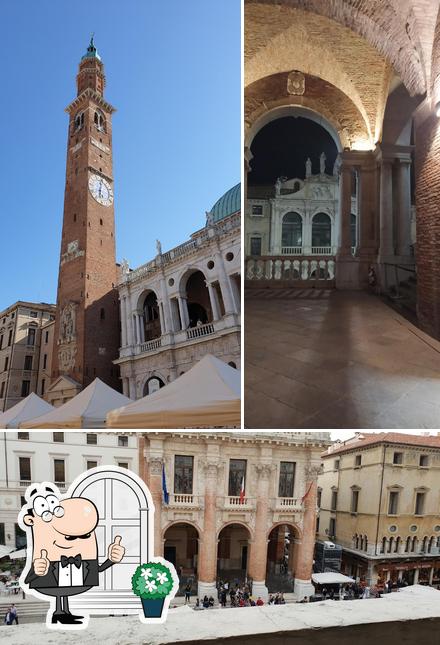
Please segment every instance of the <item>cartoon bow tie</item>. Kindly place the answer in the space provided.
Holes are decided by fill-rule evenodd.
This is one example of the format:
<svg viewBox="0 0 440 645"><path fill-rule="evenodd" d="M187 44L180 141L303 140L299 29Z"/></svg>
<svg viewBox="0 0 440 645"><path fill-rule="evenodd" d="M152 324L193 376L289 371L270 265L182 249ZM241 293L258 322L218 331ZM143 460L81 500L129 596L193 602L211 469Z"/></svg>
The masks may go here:
<svg viewBox="0 0 440 645"><path fill-rule="evenodd" d="M61 565L63 568L68 566L70 564L74 565L79 569L81 566L82 562L82 558L81 554L77 554L75 557L71 556L69 557L62 555L60 559Z"/></svg>

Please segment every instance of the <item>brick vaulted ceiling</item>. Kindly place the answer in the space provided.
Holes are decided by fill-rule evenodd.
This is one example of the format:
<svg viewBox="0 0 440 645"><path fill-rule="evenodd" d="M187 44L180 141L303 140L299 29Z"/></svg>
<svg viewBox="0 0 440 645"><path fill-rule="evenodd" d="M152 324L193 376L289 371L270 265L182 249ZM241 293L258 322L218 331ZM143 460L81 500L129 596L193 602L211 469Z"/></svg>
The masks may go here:
<svg viewBox="0 0 440 645"><path fill-rule="evenodd" d="M440 0L245 0L245 87L270 76L295 69L322 79L342 91L353 103L363 118L372 142L380 140L384 110L393 73L399 76L411 95L422 94L431 89L431 56L435 26Z"/></svg>

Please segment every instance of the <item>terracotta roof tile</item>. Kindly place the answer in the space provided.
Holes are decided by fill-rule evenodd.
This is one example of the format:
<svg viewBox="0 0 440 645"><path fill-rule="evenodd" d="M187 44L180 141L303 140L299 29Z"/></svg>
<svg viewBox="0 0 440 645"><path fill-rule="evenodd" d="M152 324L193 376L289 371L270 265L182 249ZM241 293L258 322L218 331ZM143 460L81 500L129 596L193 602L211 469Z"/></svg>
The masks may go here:
<svg viewBox="0 0 440 645"><path fill-rule="evenodd" d="M423 447L440 448L440 435L432 436L415 435L396 432L384 432L380 433L360 433L359 437L356 441L355 437L341 443L340 447L335 449L330 452L326 452L321 455L322 458L327 458L332 456L357 450L362 448L384 443L405 445Z"/></svg>

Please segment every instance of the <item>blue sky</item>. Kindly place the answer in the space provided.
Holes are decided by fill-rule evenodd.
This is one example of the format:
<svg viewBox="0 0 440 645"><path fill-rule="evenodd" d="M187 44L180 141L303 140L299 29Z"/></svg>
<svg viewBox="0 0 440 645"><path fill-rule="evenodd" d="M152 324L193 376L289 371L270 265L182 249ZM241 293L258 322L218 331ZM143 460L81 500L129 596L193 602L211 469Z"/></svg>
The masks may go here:
<svg viewBox="0 0 440 645"><path fill-rule="evenodd" d="M160 239L164 251L186 240L189 234L204 225L205 213L224 192L240 180L240 0L75 0L19 0L2 2L0 32L2 71L0 110L0 237L3 280L0 287L0 311L17 300L55 302L62 220L68 116L63 110L76 95L75 79L79 60L86 50L92 30L95 34L95 43L104 62L107 81L105 96L118 110L113 118L113 158L114 164L117 259L127 258L134 267L154 257L156 237Z"/></svg>

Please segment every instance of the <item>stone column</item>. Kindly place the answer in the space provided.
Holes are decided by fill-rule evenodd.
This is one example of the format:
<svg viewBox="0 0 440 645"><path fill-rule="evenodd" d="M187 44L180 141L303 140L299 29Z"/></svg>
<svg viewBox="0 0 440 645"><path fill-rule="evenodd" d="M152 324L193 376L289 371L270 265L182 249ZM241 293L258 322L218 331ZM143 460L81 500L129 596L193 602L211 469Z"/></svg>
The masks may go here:
<svg viewBox="0 0 440 645"><path fill-rule="evenodd" d="M217 510L216 506L217 498L219 461L209 459L204 463L205 477L204 508L204 523L203 530L199 544L198 571L198 597L202 598L206 595L217 598L216 580L217 568L217 537L216 518Z"/></svg>
<svg viewBox="0 0 440 645"><path fill-rule="evenodd" d="M317 493L317 477L320 471L319 466L311 466L306 469L306 479L305 496L303 502L304 513L303 520L303 529L301 541L298 547L298 552L294 583L294 590L296 595L299 600L314 593L314 588L311 582L315 541L316 519Z"/></svg>
<svg viewBox="0 0 440 645"><path fill-rule="evenodd" d="M431 587L433 585L434 569L434 567L431 567L430 570L429 575L429 579L428 583Z"/></svg>
<svg viewBox="0 0 440 645"><path fill-rule="evenodd" d="M152 497L155 509L154 520L154 556L163 556L162 525L161 519L163 498L162 483L162 478L163 458L158 456L148 458L149 470L149 487Z"/></svg>
<svg viewBox="0 0 440 645"><path fill-rule="evenodd" d="M129 398L133 399L131 400L136 400L136 382L135 377L130 377L129 379L128 377L129 387Z"/></svg>
<svg viewBox="0 0 440 645"><path fill-rule="evenodd" d="M234 276L228 276L235 305L237 312L240 313L241 309L241 299L239 290L235 279Z"/></svg>
<svg viewBox="0 0 440 645"><path fill-rule="evenodd" d="M181 322L181 326L182 330L188 329L189 324L189 317L187 304L187 300L186 296L179 295L178 298L179 309Z"/></svg>
<svg viewBox="0 0 440 645"><path fill-rule="evenodd" d="M418 584L419 578L419 570L417 567L414 571L414 580L413 584L415 585Z"/></svg>
<svg viewBox="0 0 440 645"><path fill-rule="evenodd" d="M271 464L260 463L255 466L257 473L258 481L257 485L256 506L255 526L254 537L252 542L249 563L249 574L252 578L252 588L253 596L257 597L260 596L266 603L268 599L268 590L265 583L267 562L267 556L268 540L267 535L269 508L269 486L271 473L273 469Z"/></svg>
<svg viewBox="0 0 440 645"><path fill-rule="evenodd" d="M127 332L127 343L130 347L134 344L133 337L133 317L131 311L130 302L129 298L126 304L126 310Z"/></svg>
<svg viewBox="0 0 440 645"><path fill-rule="evenodd" d="M393 160L391 159L382 157L380 172L380 223L379 232L380 236L379 251L379 257L381 262L386 261L394 257L394 242L393 219L393 201L392 178L392 170Z"/></svg>
<svg viewBox="0 0 440 645"><path fill-rule="evenodd" d="M208 289L211 306L214 321L221 319L220 311L217 294L215 288L212 283L205 281L205 283Z"/></svg>
<svg viewBox="0 0 440 645"><path fill-rule="evenodd" d="M162 334L171 332L175 329L172 323L172 319L171 304L166 283L165 277L163 276L160 282L160 287L162 296L163 310L163 319L164 325L162 329Z"/></svg>
<svg viewBox="0 0 440 645"><path fill-rule="evenodd" d="M127 330L126 307L126 297L122 296L120 301L121 321L121 347L126 347L127 343Z"/></svg>
<svg viewBox="0 0 440 645"><path fill-rule="evenodd" d="M162 301L157 301L158 306L159 316L161 331L161 335L163 335L166 333L166 329L165 324L163 312L163 305Z"/></svg>
<svg viewBox="0 0 440 645"><path fill-rule="evenodd" d="M397 255L405 259L410 258L411 230L411 194L410 177L411 159L399 159L397 169L397 195L398 199L397 222Z"/></svg>
<svg viewBox="0 0 440 645"><path fill-rule="evenodd" d="M375 254L375 199L376 195L375 186L375 167L371 163L367 163L359 167L359 184L358 217L359 221L358 230L358 255L372 259Z"/></svg>
<svg viewBox="0 0 440 645"><path fill-rule="evenodd" d="M130 396L129 389L129 379L126 377L122 377L122 380L123 394L128 397Z"/></svg>
<svg viewBox="0 0 440 645"><path fill-rule="evenodd" d="M340 169L340 179L339 218L338 251L338 256L345 257L351 257L351 232L350 228L351 224L351 178L352 166L344 160Z"/></svg>

